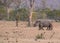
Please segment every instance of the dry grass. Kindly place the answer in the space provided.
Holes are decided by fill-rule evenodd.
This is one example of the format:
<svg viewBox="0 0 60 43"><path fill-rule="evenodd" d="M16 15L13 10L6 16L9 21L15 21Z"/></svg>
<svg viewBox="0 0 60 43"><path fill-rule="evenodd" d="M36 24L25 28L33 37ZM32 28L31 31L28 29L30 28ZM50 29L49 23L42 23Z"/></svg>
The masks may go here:
<svg viewBox="0 0 60 43"><path fill-rule="evenodd" d="M55 22L51 23L53 24L53 30L46 30L44 27L44 30L38 30L38 27L27 27L27 22L19 22L19 26L17 28L15 25L15 21L0 21L0 43L60 43L60 23ZM44 34L44 38L46 39L40 39L36 41L35 42L36 35L40 34L43 33Z"/></svg>

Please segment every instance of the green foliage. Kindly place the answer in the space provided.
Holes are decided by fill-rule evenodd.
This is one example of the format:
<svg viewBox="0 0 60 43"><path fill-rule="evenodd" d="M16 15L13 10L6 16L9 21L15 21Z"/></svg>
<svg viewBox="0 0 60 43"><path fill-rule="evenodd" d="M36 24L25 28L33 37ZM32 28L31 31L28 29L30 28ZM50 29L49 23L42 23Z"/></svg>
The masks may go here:
<svg viewBox="0 0 60 43"><path fill-rule="evenodd" d="M20 20L25 21L29 20L28 19L29 14L27 13L29 13L27 9L23 8L18 10L20 16Z"/></svg>
<svg viewBox="0 0 60 43"><path fill-rule="evenodd" d="M17 14L18 12L19 18L17 18L23 21L27 21L28 19L28 13L27 9L23 8L16 10L12 10L10 13L10 20L15 20Z"/></svg>
<svg viewBox="0 0 60 43"><path fill-rule="evenodd" d="M38 12L34 12L32 16L32 20L36 20L39 16L41 19L44 15L41 14L46 13L48 18L53 19L57 16L57 17L60 16L60 10L55 10L51 11L50 9L46 8L44 11L42 10ZM27 9L23 8L19 9L17 11L13 10L10 12L10 20L15 20L15 18L17 14L16 12L18 12L18 14L20 18L19 19L23 21L27 21L28 20L29 12Z"/></svg>
<svg viewBox="0 0 60 43"><path fill-rule="evenodd" d="M0 14L6 14L5 8L4 7L0 7Z"/></svg>
<svg viewBox="0 0 60 43"><path fill-rule="evenodd" d="M38 10L34 12L33 11L32 20L36 20L38 18L43 18L43 16L46 16L42 14L45 13L46 13L48 18L53 19L57 18L55 17L60 17L60 10L54 10L52 11L48 8L44 9L46 10L42 10L38 9ZM14 10L10 11L9 16L9 20L15 20L17 13L18 11L19 19L19 20L26 21L28 20L29 14L29 10L25 8L21 8L17 10ZM3 19L7 19L7 15L6 12L7 14L5 7L4 6L0 6L0 18ZM3 5L3 4L2 3L2 5Z"/></svg>
<svg viewBox="0 0 60 43"><path fill-rule="evenodd" d="M51 10L48 8L47 8L43 10L38 9L37 11L38 13L38 18L42 18L46 16L42 14L44 14L45 13L48 18L51 19L55 19L56 17L60 17L60 10L56 10L55 8L55 10Z"/></svg>
<svg viewBox="0 0 60 43"><path fill-rule="evenodd" d="M6 19L6 12L4 7L0 7L0 19Z"/></svg>
<svg viewBox="0 0 60 43"><path fill-rule="evenodd" d="M37 19L37 12L33 12L32 15L32 19L33 21Z"/></svg>
<svg viewBox="0 0 60 43"><path fill-rule="evenodd" d="M48 18L52 19L52 18L56 17L55 16L54 12L50 11L51 12L47 13Z"/></svg>
<svg viewBox="0 0 60 43"><path fill-rule="evenodd" d="M41 18L46 18L47 14L47 13L51 11L49 8L45 8L47 9L38 9L37 11L38 15L37 18L41 19L39 18L43 19Z"/></svg>
<svg viewBox="0 0 60 43"><path fill-rule="evenodd" d="M44 36L41 32L40 36L39 33L36 37L36 39L44 39Z"/></svg>
<svg viewBox="0 0 60 43"><path fill-rule="evenodd" d="M16 15L16 11L15 10L11 10L13 11L10 11L9 15L10 13L10 18L9 16L10 20L15 20Z"/></svg>
<svg viewBox="0 0 60 43"><path fill-rule="evenodd" d="M53 10L53 12L57 15L55 16L60 16L60 10Z"/></svg>
<svg viewBox="0 0 60 43"><path fill-rule="evenodd" d="M60 10L55 10L48 12L47 15L49 18L54 19L57 17L60 17Z"/></svg>

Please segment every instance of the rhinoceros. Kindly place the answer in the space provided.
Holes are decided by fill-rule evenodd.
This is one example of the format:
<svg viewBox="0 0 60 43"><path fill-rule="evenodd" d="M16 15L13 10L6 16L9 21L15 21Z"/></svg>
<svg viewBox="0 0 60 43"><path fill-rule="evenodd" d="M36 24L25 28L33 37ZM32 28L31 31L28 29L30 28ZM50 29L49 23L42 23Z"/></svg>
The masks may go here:
<svg viewBox="0 0 60 43"><path fill-rule="evenodd" d="M36 21L34 24L34 28L35 27L38 25L39 26L39 30L43 29L44 31L43 27L47 27L47 30L52 30L53 28L53 26L51 22L46 20L38 20L40 21Z"/></svg>

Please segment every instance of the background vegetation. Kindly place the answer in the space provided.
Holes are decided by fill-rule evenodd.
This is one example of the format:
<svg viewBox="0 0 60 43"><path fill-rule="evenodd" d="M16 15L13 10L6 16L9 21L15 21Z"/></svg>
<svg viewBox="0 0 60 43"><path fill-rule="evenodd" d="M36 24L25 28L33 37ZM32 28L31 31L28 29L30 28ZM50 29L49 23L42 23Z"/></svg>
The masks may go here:
<svg viewBox="0 0 60 43"><path fill-rule="evenodd" d="M60 18L60 10L55 9L51 10L50 8L44 8L46 9L41 10L43 9L35 9L32 14L32 20L43 18L45 15L42 14L45 13L47 18L49 19L53 19ZM28 21L29 16L29 12L30 13L28 8L26 6L24 7L17 9L19 10L14 10L12 9L9 13L9 20L15 20L17 13L15 12L18 12L19 18L19 20L26 21ZM0 1L0 20L7 20L7 14L6 5L9 9L9 6L5 4L7 2L3 3L2 2L1 0ZM10 0L8 3L9 5Z"/></svg>

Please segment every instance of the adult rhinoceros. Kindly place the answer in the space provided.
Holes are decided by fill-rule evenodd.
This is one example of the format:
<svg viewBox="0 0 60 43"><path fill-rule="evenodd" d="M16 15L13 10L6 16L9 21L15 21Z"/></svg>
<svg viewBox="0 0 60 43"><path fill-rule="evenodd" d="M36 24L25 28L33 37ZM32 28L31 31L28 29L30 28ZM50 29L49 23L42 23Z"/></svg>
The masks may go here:
<svg viewBox="0 0 60 43"><path fill-rule="evenodd" d="M48 20L38 20L34 23L34 27L36 27L38 25L39 26L39 30L43 29L44 31L43 27L47 27L47 30L52 30L53 28L53 27L52 23Z"/></svg>

